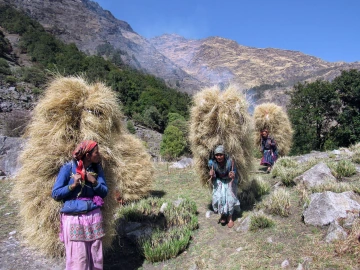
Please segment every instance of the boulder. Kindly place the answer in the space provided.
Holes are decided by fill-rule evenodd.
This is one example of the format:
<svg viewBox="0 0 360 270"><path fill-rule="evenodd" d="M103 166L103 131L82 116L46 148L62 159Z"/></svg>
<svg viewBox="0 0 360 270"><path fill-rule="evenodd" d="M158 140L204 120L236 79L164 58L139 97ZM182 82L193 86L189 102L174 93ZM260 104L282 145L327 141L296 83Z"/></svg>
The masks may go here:
<svg viewBox="0 0 360 270"><path fill-rule="evenodd" d="M15 137L0 136L0 170L4 172L6 176L10 177L14 177L19 169L20 167L20 163L19 165L18 158L21 151L22 151L25 140L21 138Z"/></svg>
<svg viewBox="0 0 360 270"><path fill-rule="evenodd" d="M168 167L170 168L174 168L183 169L193 165L193 159L191 158L183 158L179 161L174 163L170 166Z"/></svg>
<svg viewBox="0 0 360 270"><path fill-rule="evenodd" d="M329 224L340 218L347 218L349 214L356 212L359 213L360 211L360 197L351 191L340 193L336 193L327 191L322 193L317 193L311 194L309 206L304 210L303 215L305 224L308 224L318 226L324 226Z"/></svg>
<svg viewBox="0 0 360 270"><path fill-rule="evenodd" d="M330 181L335 183L336 179L331 173L331 171L329 167L324 163L321 162L316 165L305 172L301 175L295 178L294 181L296 183L300 183L304 184L308 188L320 185Z"/></svg>

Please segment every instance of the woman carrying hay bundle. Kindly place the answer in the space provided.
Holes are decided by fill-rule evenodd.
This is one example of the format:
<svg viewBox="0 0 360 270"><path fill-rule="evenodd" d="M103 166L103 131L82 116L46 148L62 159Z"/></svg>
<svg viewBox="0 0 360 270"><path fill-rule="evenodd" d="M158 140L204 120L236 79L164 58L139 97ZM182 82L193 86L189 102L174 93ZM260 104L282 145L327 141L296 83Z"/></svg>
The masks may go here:
<svg viewBox="0 0 360 270"><path fill-rule="evenodd" d="M260 165L264 165L267 166L267 172L269 173L278 156L286 156L290 151L292 143L292 137L293 131L287 113L283 109L283 108L273 103L264 103L258 105L255 107L253 117L255 126L254 139L255 144L259 145L261 151L263 155Z"/></svg>
<svg viewBox="0 0 360 270"><path fill-rule="evenodd" d="M260 164L260 165L267 166L267 173L270 173L272 167L276 161L278 157L277 146L275 139L269 135L269 133L267 129L263 129L261 132L260 137L260 150L262 154L262 158Z"/></svg>
<svg viewBox="0 0 360 270"><path fill-rule="evenodd" d="M210 169L210 175L213 187L212 198L212 204L214 211L221 215L219 222L223 225L227 224L228 228L232 228L234 225L232 218L235 206L240 206L240 203L236 195L237 192L238 180L236 176L236 168L233 160L225 155L224 145L220 145L215 148L214 153L215 159L210 159L208 165Z"/></svg>
<svg viewBox="0 0 360 270"><path fill-rule="evenodd" d="M103 269L103 258L102 237L105 235L103 227L103 217L100 209L104 203L103 198L105 198L108 192L103 170L100 164L101 158L98 145L95 141L85 140L79 144L73 153L73 160L63 165L60 170L52 190L52 197L57 201L62 200L64 203L60 211L61 217L60 240L65 243L66 259L66 269Z"/></svg>

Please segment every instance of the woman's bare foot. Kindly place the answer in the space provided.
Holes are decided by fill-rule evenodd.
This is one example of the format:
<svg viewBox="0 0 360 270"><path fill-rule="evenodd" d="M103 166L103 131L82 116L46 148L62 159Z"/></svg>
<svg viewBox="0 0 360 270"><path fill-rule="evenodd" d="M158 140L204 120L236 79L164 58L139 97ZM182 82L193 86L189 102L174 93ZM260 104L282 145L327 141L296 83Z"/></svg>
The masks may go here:
<svg viewBox="0 0 360 270"><path fill-rule="evenodd" d="M271 167L268 167L267 169L267 173L270 173L271 171Z"/></svg>
<svg viewBox="0 0 360 270"><path fill-rule="evenodd" d="M234 225L234 221L232 220L232 216L229 216L228 219L228 225L227 223L228 228L232 228Z"/></svg>

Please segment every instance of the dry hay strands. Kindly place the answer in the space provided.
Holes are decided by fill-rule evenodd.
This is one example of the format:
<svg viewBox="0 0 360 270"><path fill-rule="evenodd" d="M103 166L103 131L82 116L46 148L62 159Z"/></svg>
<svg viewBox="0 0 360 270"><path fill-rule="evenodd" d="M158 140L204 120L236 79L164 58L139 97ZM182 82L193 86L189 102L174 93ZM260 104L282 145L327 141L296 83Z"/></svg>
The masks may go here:
<svg viewBox="0 0 360 270"><path fill-rule="evenodd" d="M60 256L64 254L64 247L58 238L60 225L59 220L59 210L62 205L51 198L51 191L60 167L67 161L71 160L71 154L77 144L82 140L89 139L97 141L103 157L104 170L109 191L109 195L105 199L105 204L102 210L105 225L106 235L103 240L105 249L109 248L115 233L115 225L113 221L113 213L118 205L110 195L116 187L117 179L122 178L114 173L114 145L124 131L121 120L122 116L114 93L102 83L88 84L82 77L64 77L56 76L48 85L43 97L38 103L33 112L32 118L25 134L27 138L23 151L20 156L21 167L12 194L14 199L19 201L19 214L20 224L22 228L21 232L28 244L51 256Z"/></svg>
<svg viewBox="0 0 360 270"><path fill-rule="evenodd" d="M193 106L191 109L189 139L194 158L195 168L200 177L200 180L203 185L209 185L209 174L208 161L211 153L217 145L223 144L226 152L235 161L240 178L240 182L244 183L248 181L248 176L251 169L252 152L253 146L251 124L251 119L248 113L248 106L244 97L233 85L231 85L222 92L218 87L206 88L195 95L193 101Z"/></svg>
<svg viewBox="0 0 360 270"><path fill-rule="evenodd" d="M115 151L114 155L116 158L114 167L115 173L118 177L116 183L118 192L120 193L121 199L127 202L130 201L134 201L148 196L151 189L154 170L151 160L151 156L148 154L142 141L130 134L123 134L115 144Z"/></svg>
<svg viewBox="0 0 360 270"><path fill-rule="evenodd" d="M287 114L281 107L273 103L264 103L255 107L253 116L254 120L255 130L254 135L254 139L255 145L260 146L260 131L265 128L269 130L269 135L273 137L277 143L278 152L281 157L287 155L290 151L292 143L293 130Z"/></svg>

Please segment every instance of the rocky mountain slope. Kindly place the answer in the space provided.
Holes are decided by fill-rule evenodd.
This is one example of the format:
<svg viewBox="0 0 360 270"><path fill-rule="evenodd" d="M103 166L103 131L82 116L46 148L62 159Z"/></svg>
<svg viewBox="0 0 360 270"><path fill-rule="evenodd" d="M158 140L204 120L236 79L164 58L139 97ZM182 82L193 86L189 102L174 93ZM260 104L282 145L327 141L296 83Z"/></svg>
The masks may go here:
<svg viewBox="0 0 360 270"><path fill-rule="evenodd" d="M117 19L108 11L103 10L97 3L89 0L59 0L55 1L49 0L34 0L30 1L16 0L0 0L0 3L10 4L15 7L23 11L43 25L45 29L67 43L75 43L79 49L90 54L95 54L96 50L99 45L108 44L112 45L115 49L119 49L123 52L122 58L125 63L135 68L164 79L172 87L180 87L190 94L195 91L203 84L196 80L183 71L167 58L160 53L144 38L136 33L128 23Z"/></svg>
<svg viewBox="0 0 360 270"><path fill-rule="evenodd" d="M340 69L356 68L360 68L360 63L355 63L351 64L340 62L333 63L324 61L319 58L294 51L269 48L262 49L243 46L234 41L219 37L211 37L200 40L189 40L177 35L163 35L149 40L156 49L189 74L200 81L207 82L214 84L230 81L235 82L244 88L249 88L264 84L272 84L276 82L281 82L285 85L289 85L301 80L318 78L331 79L340 74Z"/></svg>
<svg viewBox="0 0 360 270"><path fill-rule="evenodd" d="M117 19L108 11L103 10L97 3L89 0L34 0L30 1L16 0L0 0L0 3L8 3L22 10L38 21L49 31L67 43L74 43L82 50L93 55L99 45L108 44L122 51L122 58L125 63L131 66L164 79L170 86L191 94L197 91L206 85L234 82L243 89L247 89L266 84L270 85L274 84L278 85L263 93L256 102L270 101L283 105L288 101L284 93L291 88L293 84L299 81L312 81L316 79L331 80L340 74L342 70L353 68L360 69L360 62L349 63L339 62L333 63L324 61L319 58L294 51L269 48L255 48L243 46L234 41L219 37L211 37L199 40L189 40L177 35L165 35L148 40L137 34L128 23Z"/></svg>

